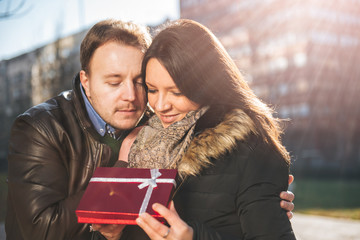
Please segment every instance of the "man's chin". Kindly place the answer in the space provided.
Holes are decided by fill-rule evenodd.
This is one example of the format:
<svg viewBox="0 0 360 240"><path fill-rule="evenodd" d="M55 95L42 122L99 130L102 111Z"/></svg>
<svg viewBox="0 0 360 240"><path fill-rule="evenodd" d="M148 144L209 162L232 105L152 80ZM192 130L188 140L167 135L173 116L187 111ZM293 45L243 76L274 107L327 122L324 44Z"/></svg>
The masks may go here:
<svg viewBox="0 0 360 240"><path fill-rule="evenodd" d="M114 123L110 125L119 130L128 130L134 128L138 123L141 119L144 113L145 112L141 112L137 111L135 115L135 113L131 116L118 115L115 122Z"/></svg>
<svg viewBox="0 0 360 240"><path fill-rule="evenodd" d="M116 124L115 124L112 126L119 130L128 130L134 128L138 122L138 120L134 121L136 120L132 120L126 119L128 120L122 120L120 123Z"/></svg>

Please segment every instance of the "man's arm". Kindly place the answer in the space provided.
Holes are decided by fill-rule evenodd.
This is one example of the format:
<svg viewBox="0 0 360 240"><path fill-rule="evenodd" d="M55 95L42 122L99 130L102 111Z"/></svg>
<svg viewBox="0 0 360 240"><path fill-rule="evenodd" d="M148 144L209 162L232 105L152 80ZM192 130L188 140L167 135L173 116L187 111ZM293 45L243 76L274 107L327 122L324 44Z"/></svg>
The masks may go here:
<svg viewBox="0 0 360 240"><path fill-rule="evenodd" d="M9 198L14 211L24 239L70 239L86 225L77 224L75 210L83 192L79 192L73 195L69 196L69 170L64 162L65 154L66 149L60 149L56 138L45 125L38 121L31 119L28 115L24 115L16 120L13 126L9 145L8 166L8 180Z"/></svg>
<svg viewBox="0 0 360 240"><path fill-rule="evenodd" d="M295 197L294 193L293 193L290 191L282 191L280 194L280 198L282 199L280 202L280 207L287 211L287 215L290 220L293 216L293 214L292 212L294 208L294 204L293 201ZM288 180L288 185L290 185L294 180L294 176L290 174Z"/></svg>

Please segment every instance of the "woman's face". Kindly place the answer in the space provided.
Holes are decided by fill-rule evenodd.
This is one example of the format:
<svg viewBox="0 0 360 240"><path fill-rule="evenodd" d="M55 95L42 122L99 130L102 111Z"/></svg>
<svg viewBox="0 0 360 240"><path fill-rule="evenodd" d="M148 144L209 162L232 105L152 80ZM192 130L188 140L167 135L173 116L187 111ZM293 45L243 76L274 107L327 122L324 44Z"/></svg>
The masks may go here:
<svg viewBox="0 0 360 240"><path fill-rule="evenodd" d="M148 90L148 101L155 113L160 119L165 129L166 128L176 122L181 120L185 117L188 112L199 109L199 105L193 102L182 94L175 84L173 80L163 65L155 58L151 58L148 62L146 68L146 77L145 82L147 86Z"/></svg>

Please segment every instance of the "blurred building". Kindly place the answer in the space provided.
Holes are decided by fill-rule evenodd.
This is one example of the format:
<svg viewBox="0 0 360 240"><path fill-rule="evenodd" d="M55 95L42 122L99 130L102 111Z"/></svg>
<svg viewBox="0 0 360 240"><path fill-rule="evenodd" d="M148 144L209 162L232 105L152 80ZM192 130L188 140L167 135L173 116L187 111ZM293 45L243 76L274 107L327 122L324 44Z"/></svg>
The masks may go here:
<svg viewBox="0 0 360 240"><path fill-rule="evenodd" d="M0 126L0 171L6 169L6 159L10 129L13 122L16 117L27 109L48 99L59 94L59 93L72 87L72 80L77 72L80 70L80 65L79 54L80 44L86 32L85 31L61 39L30 52L21 55L11 59L0 61L0 121L2 124Z"/></svg>
<svg viewBox="0 0 360 240"><path fill-rule="evenodd" d="M286 123L284 142L294 157L293 170L299 174L336 174L342 176L360 176L360 110L358 98L360 94L360 68L356 66L360 61L360 0L221 0L180 0L181 18L193 19L210 28L220 39L246 77L255 93L267 103L274 107L279 117L291 120Z"/></svg>

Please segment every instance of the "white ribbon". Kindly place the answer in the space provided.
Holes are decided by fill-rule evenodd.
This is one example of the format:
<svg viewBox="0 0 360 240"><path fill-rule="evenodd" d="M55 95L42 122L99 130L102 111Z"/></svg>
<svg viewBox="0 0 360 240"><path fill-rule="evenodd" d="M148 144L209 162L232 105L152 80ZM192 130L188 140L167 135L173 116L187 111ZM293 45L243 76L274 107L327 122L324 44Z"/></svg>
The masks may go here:
<svg viewBox="0 0 360 240"><path fill-rule="evenodd" d="M159 169L150 169L151 177L152 178L112 178L98 177L94 177L90 179L90 182L109 182L124 183L135 182L139 182L138 188L141 189L145 187L148 187L147 191L143 200L142 204L140 208L139 214L144 213L146 210L150 199L152 194L153 189L157 186L157 183L172 183L176 188L176 181L173 179L159 179L157 178L161 176Z"/></svg>
<svg viewBox="0 0 360 240"><path fill-rule="evenodd" d="M145 187L148 187L147 191L141 206L140 208L139 215L145 212L148 206L149 201L151 197L153 189L157 186L156 182L157 178L161 176L161 174L158 169L151 169L151 179L148 179L138 186L139 189L141 189Z"/></svg>

